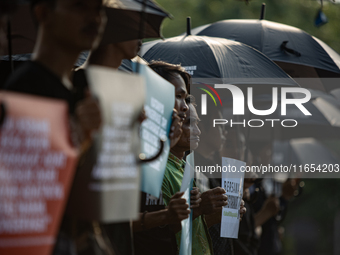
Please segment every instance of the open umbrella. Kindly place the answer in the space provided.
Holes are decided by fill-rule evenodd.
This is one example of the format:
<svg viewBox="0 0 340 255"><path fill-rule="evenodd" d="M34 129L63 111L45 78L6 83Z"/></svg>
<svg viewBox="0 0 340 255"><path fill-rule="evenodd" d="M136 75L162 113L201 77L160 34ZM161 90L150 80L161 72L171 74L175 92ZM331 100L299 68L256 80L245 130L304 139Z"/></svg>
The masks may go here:
<svg viewBox="0 0 340 255"><path fill-rule="evenodd" d="M143 38L152 38L161 37L160 26L165 17L172 17L169 13L165 12L161 7L151 0L105 0L104 3L108 19L106 28L103 37L102 43L114 43ZM1 59L4 60L0 65L1 70L0 81L0 87L4 84L7 78L13 70L12 69L13 65L15 70L22 62L30 60L36 40L37 32L31 14L30 6L25 0L21 0L22 3L14 15L10 19L10 24L9 37L11 40L9 47L5 54ZM81 65L84 61L84 57L89 54L83 54L78 61L77 66Z"/></svg>
<svg viewBox="0 0 340 255"><path fill-rule="evenodd" d="M338 178L339 171L335 169L335 166L340 164L340 159L338 154L332 148L327 140L318 140L314 138L301 138L299 139L294 139L283 141L274 141L272 149L272 164L279 166L281 165L286 166L297 166L290 173L282 174L287 177L295 175L305 178ZM339 146L340 139L332 143ZM323 169L327 169L327 172L323 173ZM303 168L303 172L299 170ZM316 170L318 168L321 170Z"/></svg>
<svg viewBox="0 0 340 255"><path fill-rule="evenodd" d="M102 43L113 43L146 38L157 38L162 37L160 27L165 17L171 18L172 16L164 10L152 0L106 0L104 2L108 19L106 29L103 36Z"/></svg>
<svg viewBox="0 0 340 255"><path fill-rule="evenodd" d="M299 139L294 139L287 141L275 141L273 145L272 163L276 165L287 165L294 164L298 165L303 164L339 164L340 160L336 154L325 145L321 141L314 138L301 138Z"/></svg>
<svg viewBox="0 0 340 255"><path fill-rule="evenodd" d="M172 16L169 13L165 12L161 7L151 0L105 0L104 4L108 19L103 39L107 43L113 43L144 38L154 38L161 37L160 26L164 18ZM11 24L12 54L18 54L31 53L35 44L37 31L32 18L29 4L24 2L10 20ZM141 20L145 22L144 30L142 34L140 32L140 26ZM140 14L145 11L145 16ZM11 53L7 52L7 56Z"/></svg>
<svg viewBox="0 0 340 255"><path fill-rule="evenodd" d="M311 78L316 77L340 77L340 55L326 44L317 38L312 36L300 29L290 26L265 20L243 20L225 20L198 27L192 30L192 34L224 38L244 43L253 47L263 53L276 63L291 76L299 78L307 77ZM328 91L334 88L334 82L330 85L326 84L313 85L318 89ZM299 82L302 87L304 85Z"/></svg>
<svg viewBox="0 0 340 255"><path fill-rule="evenodd" d="M271 88L273 85L288 86L298 86L284 71L263 54L244 44L237 42L220 38L214 38L203 36L184 35L163 40L155 41L143 44L141 55L146 61L159 60L174 64L181 64L192 76L194 81L210 84L232 84L243 85L256 84Z"/></svg>
<svg viewBox="0 0 340 255"><path fill-rule="evenodd" d="M281 115L281 108L280 104L274 113L266 117L266 119L275 119L279 122L286 120L286 125L294 125L294 122L288 120L295 120L297 124L295 127L284 127L281 125L277 125L273 128L269 125L256 129L251 129L250 139L254 142L259 141L270 134L271 140L277 139L282 140L287 140L295 138L300 138L311 137L321 139L340 139L340 103L338 99L332 95L316 90L309 89L311 94L311 98L309 102L302 104L312 115L305 115L294 105L287 105L286 115ZM264 105L267 103L265 109L269 109L268 104L271 105L272 101L271 96L268 96L266 100L264 95L262 101ZM292 93L287 96L292 99L301 97L301 95L297 93Z"/></svg>
<svg viewBox="0 0 340 255"><path fill-rule="evenodd" d="M175 37L162 41L161 40L145 43L142 48L141 55L146 61L159 60L174 64L180 64L192 75L194 88L205 86L200 83L211 84L234 84L243 89L253 85L258 89L256 93L263 93L272 87L291 86L295 87L298 86L284 71L263 54L244 44L237 42L220 38L214 38L203 36L196 36L190 35L190 29L188 29L188 35ZM225 108L225 102L231 102L230 95L227 90L219 89L218 93L222 99L220 102ZM200 101L201 90L191 88L190 92ZM248 142L248 133L247 131L246 142ZM246 149L245 155L248 154Z"/></svg>

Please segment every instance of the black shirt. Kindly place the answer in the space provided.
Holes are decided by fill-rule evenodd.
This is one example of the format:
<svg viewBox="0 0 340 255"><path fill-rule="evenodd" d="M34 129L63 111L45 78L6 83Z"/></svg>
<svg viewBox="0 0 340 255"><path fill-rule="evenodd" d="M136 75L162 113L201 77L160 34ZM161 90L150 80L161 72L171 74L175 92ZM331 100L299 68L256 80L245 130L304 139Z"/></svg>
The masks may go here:
<svg viewBox="0 0 340 255"><path fill-rule="evenodd" d="M5 89L10 91L29 94L56 99L64 100L68 102L70 114L74 112L75 104L74 92L65 87L58 76L57 76L48 69L41 64L37 62L33 61L28 61L28 62L19 67L9 78L5 85Z"/></svg>
<svg viewBox="0 0 340 255"><path fill-rule="evenodd" d="M177 247L176 238L175 234L171 231L168 225L162 226L134 233L134 245L135 255L176 255L177 251ZM142 192L141 199L141 212L152 212L166 209L163 200L162 193L158 199L154 199L151 195Z"/></svg>

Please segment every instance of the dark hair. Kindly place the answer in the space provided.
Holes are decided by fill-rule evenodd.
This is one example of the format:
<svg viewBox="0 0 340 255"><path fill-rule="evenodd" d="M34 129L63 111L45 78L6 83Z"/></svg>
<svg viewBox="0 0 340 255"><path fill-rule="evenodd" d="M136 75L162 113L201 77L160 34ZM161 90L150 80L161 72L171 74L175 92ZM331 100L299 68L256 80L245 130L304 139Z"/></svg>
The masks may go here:
<svg viewBox="0 0 340 255"><path fill-rule="evenodd" d="M53 7L54 7L57 0L30 0L30 3L32 8L36 5L44 2Z"/></svg>
<svg viewBox="0 0 340 255"><path fill-rule="evenodd" d="M188 95L186 99L185 100L188 105L191 104L195 107L197 106L195 98L193 95Z"/></svg>
<svg viewBox="0 0 340 255"><path fill-rule="evenodd" d="M14 0L0 0L0 16L7 15L13 12L14 12L17 7L18 1Z"/></svg>
<svg viewBox="0 0 340 255"><path fill-rule="evenodd" d="M149 63L149 67L154 70L154 71L165 79L169 81L174 77L174 73L180 75L183 79L186 85L187 92L190 93L191 75L185 71L185 69L180 65L171 64L163 61L153 61Z"/></svg>

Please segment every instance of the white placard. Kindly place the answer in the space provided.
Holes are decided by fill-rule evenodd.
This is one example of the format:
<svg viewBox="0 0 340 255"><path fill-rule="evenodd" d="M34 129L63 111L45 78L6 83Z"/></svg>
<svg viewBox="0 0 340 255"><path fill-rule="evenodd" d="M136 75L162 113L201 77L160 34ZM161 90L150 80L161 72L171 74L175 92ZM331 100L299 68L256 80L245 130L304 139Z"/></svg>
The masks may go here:
<svg viewBox="0 0 340 255"><path fill-rule="evenodd" d="M239 225L240 219L240 206L243 194L244 176L244 172L241 171L241 167L243 167L247 164L245 162L229 158L223 157L222 160L223 169L228 169L228 172L222 172L222 183L221 187L225 189L228 197L228 205L223 207L222 211L221 228L221 232L219 236L229 238L238 238Z"/></svg>

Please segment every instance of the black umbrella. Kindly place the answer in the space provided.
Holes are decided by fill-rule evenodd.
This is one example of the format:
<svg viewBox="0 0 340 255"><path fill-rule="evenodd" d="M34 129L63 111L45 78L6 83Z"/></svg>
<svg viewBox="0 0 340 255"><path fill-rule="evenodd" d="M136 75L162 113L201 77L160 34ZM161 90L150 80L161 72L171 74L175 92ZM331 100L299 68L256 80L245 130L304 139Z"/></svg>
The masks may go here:
<svg viewBox="0 0 340 255"><path fill-rule="evenodd" d="M150 38L161 37L160 26L165 17L172 17L152 0L105 0L104 3L108 19L102 42L105 43L114 43L143 38ZM26 0L17 1L22 3L14 15L10 19L10 23L9 37L10 41L8 50L3 53L7 56L2 57L3 62L0 65L2 72L0 76L0 88L12 71L10 66L14 65L14 69L24 61L29 61L35 44L37 33L31 14L30 6ZM83 62L84 58L85 57L81 56L76 66L80 66Z"/></svg>
<svg viewBox="0 0 340 255"><path fill-rule="evenodd" d="M106 29L103 36L102 43L115 43L137 39L150 38L157 38L162 37L160 27L165 17L171 18L172 16L164 10L152 0L106 0L104 2L108 19Z"/></svg>
<svg viewBox="0 0 340 255"><path fill-rule="evenodd" d="M288 141L275 141L273 145L272 163L276 165L287 165L294 164L298 165L303 164L317 164L315 165L324 164L339 164L340 160L337 155L320 140L313 138L301 138L299 139L292 139Z"/></svg>
<svg viewBox="0 0 340 255"><path fill-rule="evenodd" d="M103 39L104 42L109 43L113 43L136 39L147 38L154 38L161 37L160 26L164 18L172 16L151 0L105 0L104 4L108 19ZM26 2L21 5L20 7L10 20L11 24L12 54L20 54L31 53L35 44L37 31L31 16L30 5ZM145 22L144 30L141 35L140 28L141 21ZM145 11L145 16L140 14Z"/></svg>
<svg viewBox="0 0 340 255"><path fill-rule="evenodd" d="M300 29L290 26L265 20L243 20L225 20L202 26L192 30L192 34L224 38L244 43L253 47L263 53L276 63L292 77L340 77L340 55L319 39L312 36ZM329 91L334 87L334 83L330 85L325 84L318 89Z"/></svg>
<svg viewBox="0 0 340 255"><path fill-rule="evenodd" d="M294 139L283 141L274 141L272 149L272 164L278 166L282 165L292 167L291 173L285 173L275 174L275 177L290 177L297 176L301 178L337 178L339 173L335 166L340 164L340 158L331 146L339 146L340 139L331 142L326 140L318 140L314 138L301 138L299 139ZM327 172L323 171L327 169Z"/></svg>
<svg viewBox="0 0 340 255"><path fill-rule="evenodd" d="M192 76L194 81L203 82L209 84L230 84L245 85L254 84L263 85L270 88L274 85L287 86L298 86L284 71L263 54L244 44L237 42L220 38L214 38L203 36L195 36L189 35L175 37L165 40L159 40L143 44L141 55L146 61L159 60L174 64L181 64Z"/></svg>
<svg viewBox="0 0 340 255"><path fill-rule="evenodd" d="M311 115L305 115L294 105L287 105L286 115L281 115L281 107L280 102L276 111L272 115L266 116L266 119L277 119L277 125L273 128L269 125L255 129L251 129L251 133L250 138L253 142L263 140L264 137L270 134L271 140L277 139L284 140L296 138L311 137L321 139L333 139L335 138L340 139L340 102L332 95L316 90L309 89L311 96L311 100L303 105ZM268 110L272 102L272 97L268 96L266 100L264 95L261 102L267 106L263 108ZM294 127L284 127L278 123L283 121L284 119L287 126L293 126L294 122L288 120L295 120L298 124ZM296 93L288 94L288 98L301 98L301 94Z"/></svg>
<svg viewBox="0 0 340 255"><path fill-rule="evenodd" d="M164 41L159 40L147 43L142 47L141 55L146 61L159 60L174 64L181 64L192 76L195 87L202 87L206 88L204 84L234 84L245 90L247 86L254 85L259 89L256 93L263 93L274 86L298 86L284 71L263 54L244 44L237 42L220 38L214 38L203 36L194 36L190 35L190 29L188 29L188 35L171 38ZM217 93L223 98L228 98L230 95L227 90L220 89ZM197 99L201 99L197 93L203 92L198 89L190 89L190 93L194 95ZM223 100L223 104L227 102L232 100ZM249 132L247 132L247 142L249 139ZM245 155L248 154L246 149ZM211 90L211 85L208 90Z"/></svg>

